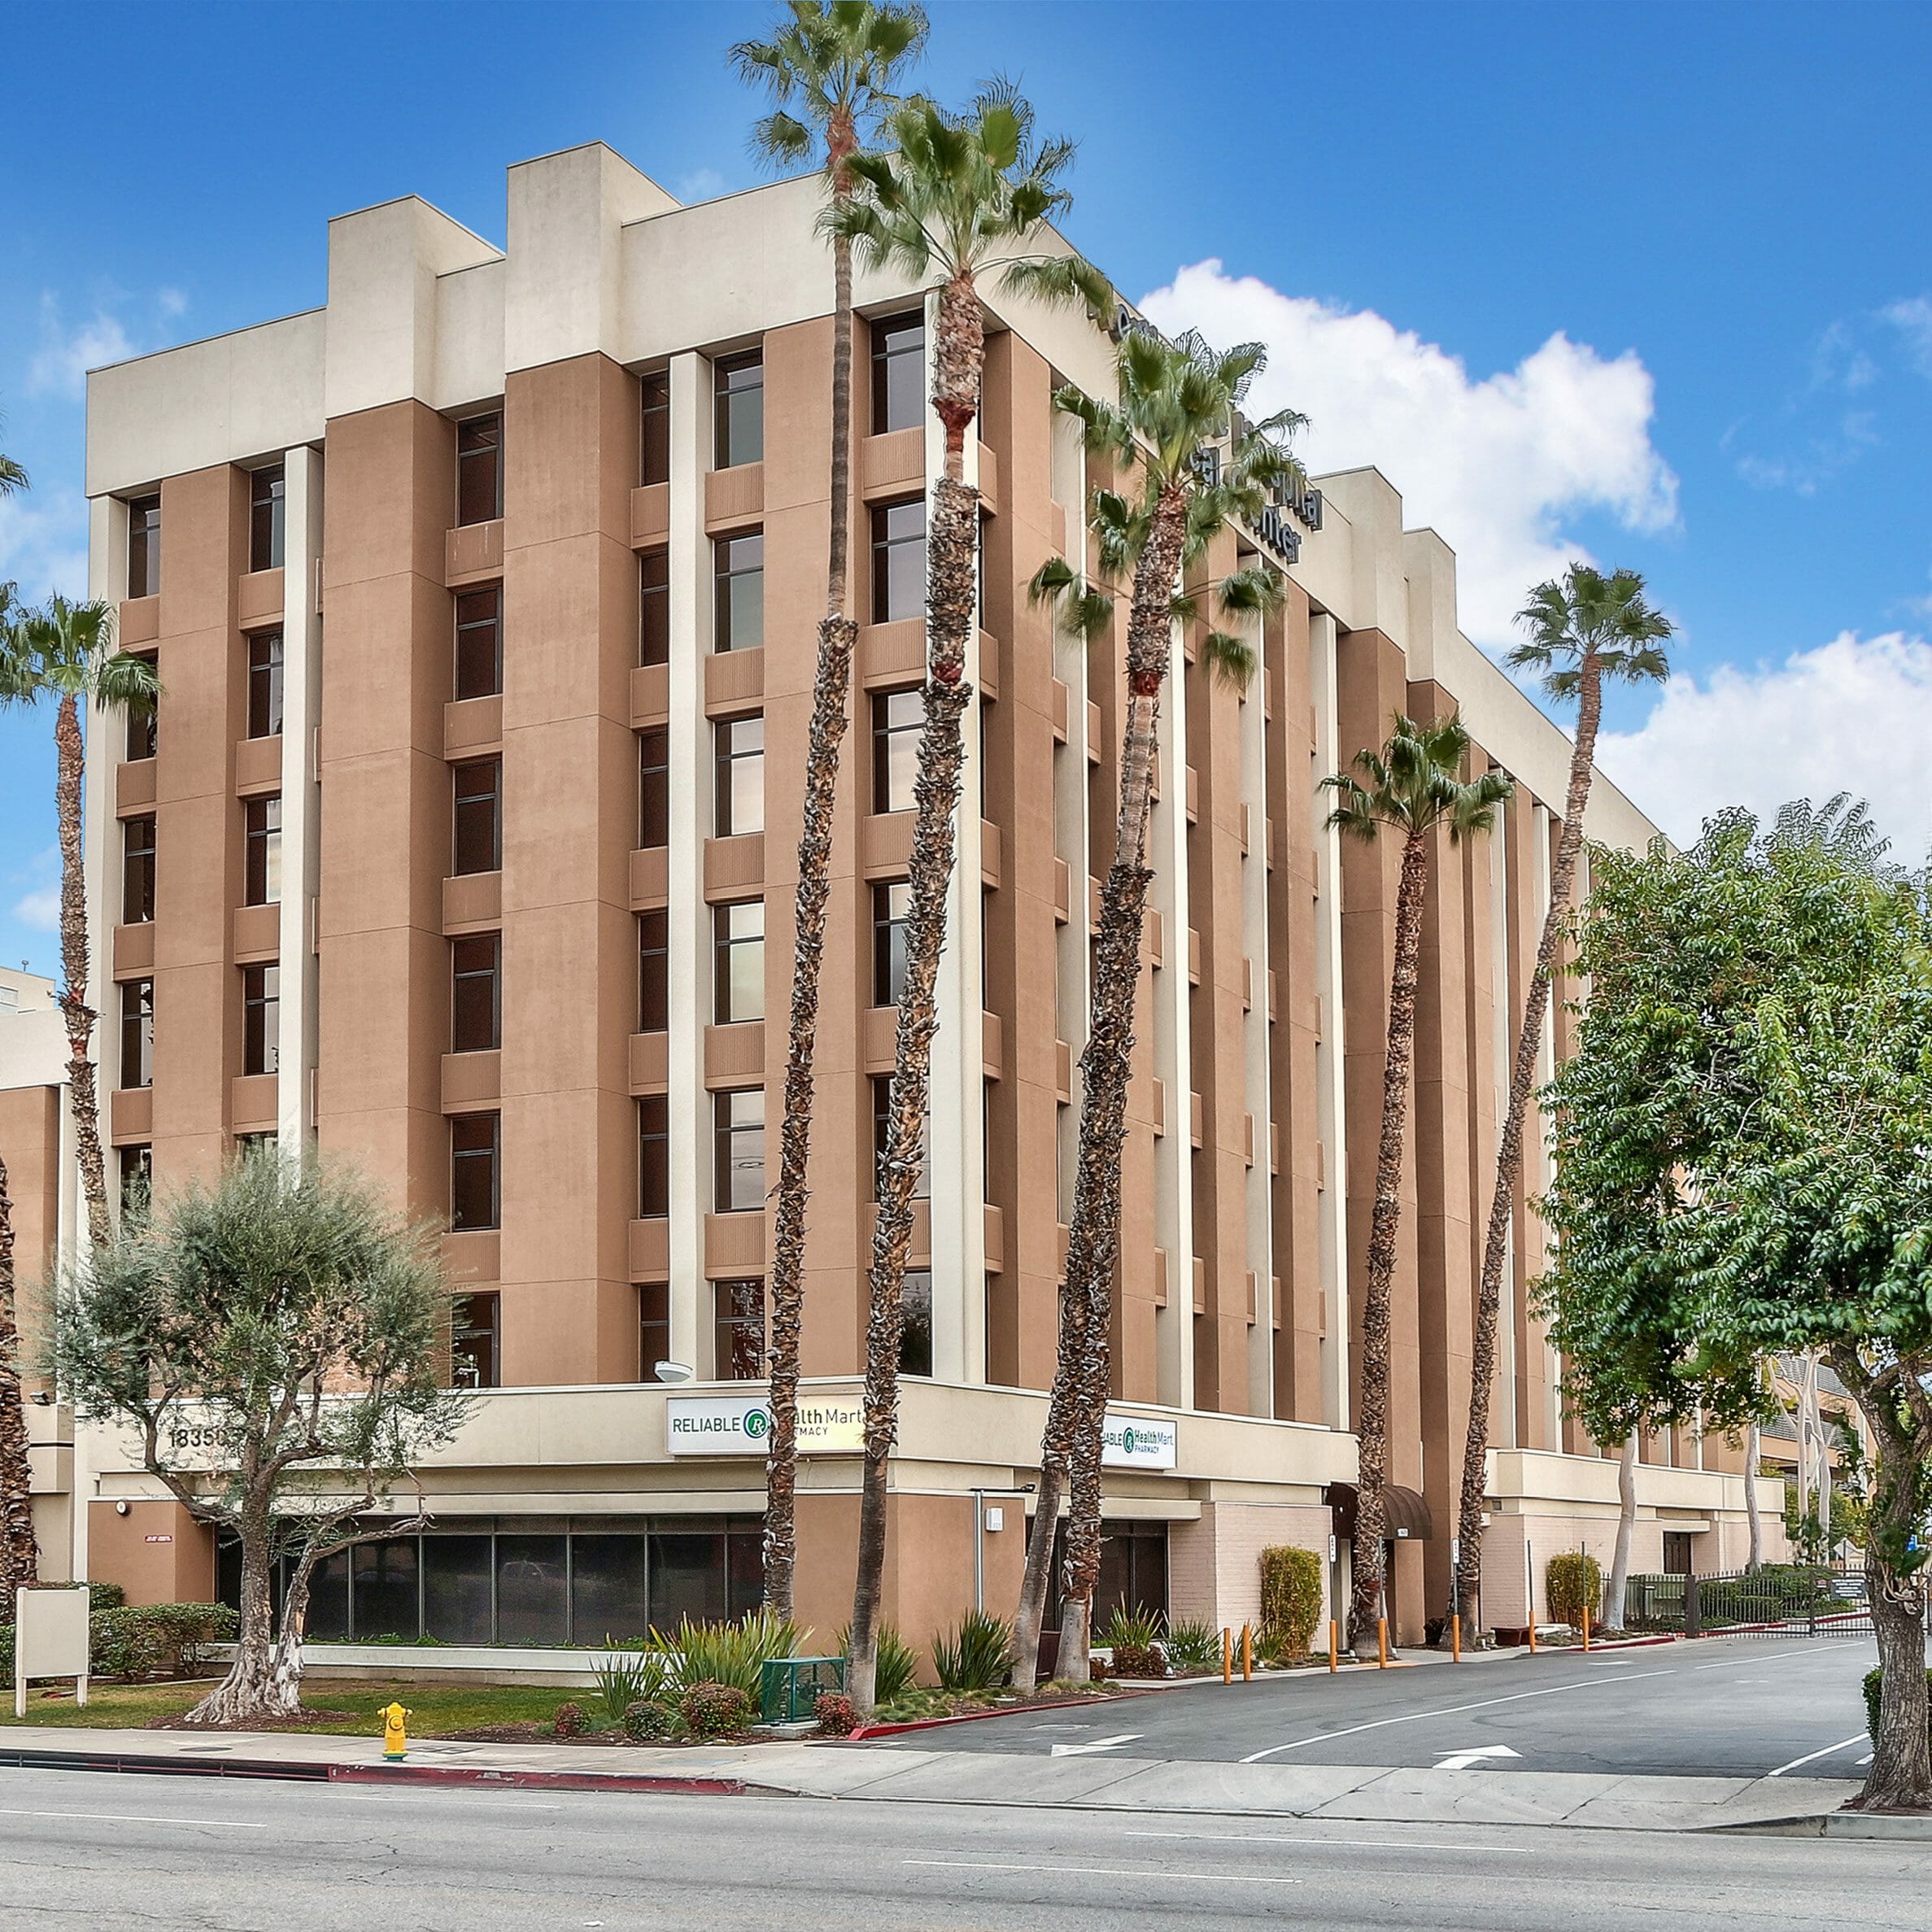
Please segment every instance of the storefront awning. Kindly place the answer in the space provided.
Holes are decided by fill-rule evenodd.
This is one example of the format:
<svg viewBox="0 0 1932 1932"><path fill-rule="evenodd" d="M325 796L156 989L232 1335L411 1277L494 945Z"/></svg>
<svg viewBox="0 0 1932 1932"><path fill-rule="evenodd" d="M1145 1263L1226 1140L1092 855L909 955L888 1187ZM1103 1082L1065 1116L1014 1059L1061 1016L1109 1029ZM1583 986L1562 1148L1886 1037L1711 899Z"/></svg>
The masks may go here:
<svg viewBox="0 0 1932 1932"><path fill-rule="evenodd" d="M1385 1484L1381 1492L1385 1533L1390 1538L1428 1540L1433 1537L1433 1521L1428 1503L1419 1492L1398 1485ZM1327 1485L1324 1499L1331 1509L1333 1532L1344 1541L1353 1537L1356 1526L1359 1492L1354 1484L1338 1482Z"/></svg>

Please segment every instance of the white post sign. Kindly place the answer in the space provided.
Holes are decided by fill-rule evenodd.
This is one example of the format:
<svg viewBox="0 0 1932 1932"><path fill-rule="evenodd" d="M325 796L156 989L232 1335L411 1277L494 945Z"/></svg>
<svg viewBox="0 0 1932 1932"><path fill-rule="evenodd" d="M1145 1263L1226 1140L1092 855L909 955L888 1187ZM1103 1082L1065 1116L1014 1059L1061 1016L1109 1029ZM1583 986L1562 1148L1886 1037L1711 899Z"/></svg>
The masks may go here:
<svg viewBox="0 0 1932 1932"><path fill-rule="evenodd" d="M674 1456L707 1455L762 1458L767 1452L771 1424L768 1398L758 1396L672 1398L666 1404L667 1451ZM864 1451L863 1410L860 1398L805 1394L798 1401L796 1443L800 1454L855 1454Z"/></svg>
<svg viewBox="0 0 1932 1932"><path fill-rule="evenodd" d="M71 1677L76 1679L76 1703L83 1707L86 1705L89 1679L90 1597L87 1586L83 1584L72 1588L19 1588L16 1592L15 1682L16 1719L25 1716L26 1688L29 1679Z"/></svg>

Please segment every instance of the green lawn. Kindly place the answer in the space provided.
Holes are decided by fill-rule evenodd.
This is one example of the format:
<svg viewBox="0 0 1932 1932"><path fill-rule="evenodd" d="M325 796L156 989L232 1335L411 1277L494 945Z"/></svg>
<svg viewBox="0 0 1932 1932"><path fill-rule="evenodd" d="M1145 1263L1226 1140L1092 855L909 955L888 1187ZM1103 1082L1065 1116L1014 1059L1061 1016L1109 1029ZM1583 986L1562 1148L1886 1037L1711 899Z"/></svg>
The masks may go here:
<svg viewBox="0 0 1932 1932"><path fill-rule="evenodd" d="M311 1679L305 1685L305 1702L348 1716L321 1718L305 1728L319 1731L379 1736L382 1727L374 1713L398 1698L413 1713L408 1728L412 1736L432 1737L478 1728L532 1721L548 1725L560 1703L578 1701L595 1724L600 1714L594 1690L536 1686L386 1686L373 1681ZM14 1720L10 1699L0 1703L0 1722L98 1728L138 1728L155 1719L175 1716L187 1710L214 1681L201 1685L129 1686L95 1683L85 1709L76 1708L69 1694L50 1699L30 1686L25 1720Z"/></svg>

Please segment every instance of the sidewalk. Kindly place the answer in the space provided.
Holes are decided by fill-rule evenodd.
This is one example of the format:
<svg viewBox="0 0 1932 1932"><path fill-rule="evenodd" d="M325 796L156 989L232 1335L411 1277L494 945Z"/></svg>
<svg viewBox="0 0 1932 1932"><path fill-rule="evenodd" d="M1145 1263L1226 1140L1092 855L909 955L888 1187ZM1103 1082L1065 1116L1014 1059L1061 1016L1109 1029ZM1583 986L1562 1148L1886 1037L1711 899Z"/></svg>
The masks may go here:
<svg viewBox="0 0 1932 1932"><path fill-rule="evenodd" d="M1858 1786L1835 1780L1629 1777L1568 1773L1183 1762L1112 1757L1059 1758L800 1743L665 1749L425 1741L412 1745L406 1764L385 1764L377 1739L290 1734L194 1734L11 1727L0 1742L0 1765L243 1777L806 1797L1366 1821L1694 1831L1804 1823L1817 1831Z"/></svg>

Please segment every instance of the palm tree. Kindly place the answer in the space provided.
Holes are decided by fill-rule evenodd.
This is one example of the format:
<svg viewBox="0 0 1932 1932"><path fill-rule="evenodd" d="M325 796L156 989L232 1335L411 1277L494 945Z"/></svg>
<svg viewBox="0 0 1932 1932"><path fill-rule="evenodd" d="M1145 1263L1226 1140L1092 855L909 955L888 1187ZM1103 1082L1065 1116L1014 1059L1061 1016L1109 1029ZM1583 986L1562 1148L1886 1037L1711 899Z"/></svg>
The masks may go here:
<svg viewBox="0 0 1932 1932"><path fill-rule="evenodd" d="M796 888L794 973L770 1288L770 1433L768 1450L764 1579L766 1603L780 1618L792 1616L796 1567L796 1401L800 1369L808 1160L813 1114L814 1048L830 871L832 819L857 630L848 606L852 429L853 293L851 241L834 234L835 292L826 613L820 622ZM857 0L790 0L789 18L770 41L738 43L730 56L741 76L763 86L777 105L754 127L753 146L774 164L796 164L822 148L827 192L835 203L848 199L853 188L846 163L898 102L891 89L899 71L922 51L928 26L922 8Z"/></svg>
<svg viewBox="0 0 1932 1932"><path fill-rule="evenodd" d="M887 150L853 156L848 165L857 192L828 207L821 225L851 242L870 267L890 268L938 286L932 406L944 430L944 473L933 482L927 536L927 674L918 761L904 973L871 1264L864 1405L865 1455L853 1613L849 1633L848 1690L861 1712L871 1708L886 1538L886 1468L895 1437L903 1280L927 1099L931 1043L937 1023L934 992L955 857L954 816L960 787L962 717L972 693L964 674L966 646L975 622L979 494L964 478L965 439L977 412L984 355L978 279L997 271L1005 286L1054 303L1084 299L1097 317L1110 312L1112 289L1089 264L1049 246L1046 224L1071 203L1060 178L1072 158L1070 143L1036 139L1031 109L1007 83L986 87L963 114L914 100L891 117Z"/></svg>
<svg viewBox="0 0 1932 1932"><path fill-rule="evenodd" d="M1252 518L1297 468L1276 439L1303 421L1289 411L1251 427L1239 421L1238 408L1267 358L1257 342L1219 355L1193 331L1173 343L1136 330L1125 337L1118 355L1119 403L1100 403L1068 386L1055 403L1080 421L1089 450L1139 482L1133 495L1097 489L1091 504L1100 582L1091 585L1063 559L1051 559L1032 579L1033 599L1059 604L1062 629L1091 643L1112 625L1115 586L1132 577L1127 644L1127 691L1114 857L1102 887L1088 1036L1081 1057L1082 1099L1075 1205L1061 1303L1057 1370L1042 1445L1040 1479L1015 1631L1018 1682L1032 1681L1061 1499L1071 1481L1058 1675L1086 1677L1092 1591L1100 1564L1100 1449L1109 1385L1112 1291L1119 1245L1121 1157L1146 892L1146 840L1157 770L1159 694L1169 673L1173 625L1199 617L1199 594L1175 589L1232 515ZM1283 587L1272 569L1259 565L1228 576L1215 593L1224 616L1250 617L1280 604ZM1202 640L1202 660L1227 680L1244 686L1254 671L1254 652L1241 638L1211 628ZM1232 456L1223 465L1217 446L1232 435Z"/></svg>
<svg viewBox="0 0 1932 1932"><path fill-rule="evenodd" d="M1322 781L1339 796L1328 822L1345 834L1372 841L1385 826L1403 840L1397 899L1376 1182L1367 1250L1358 1420L1359 1467L1349 1642L1359 1653L1375 1646L1383 1580L1384 1492L1387 1471L1391 1297L1400 1215L1399 1185L1411 1076L1419 956L1429 857L1438 829L1446 828L1453 842L1491 830L1497 805L1511 795L1512 783L1498 770L1466 782L1459 776L1472 742L1459 712L1423 725L1398 714L1383 749L1359 751L1353 763L1362 778L1341 773Z"/></svg>
<svg viewBox="0 0 1932 1932"><path fill-rule="evenodd" d="M1670 665L1663 645L1674 630L1669 620L1646 603L1642 576L1628 569L1606 575L1587 565L1574 565L1561 583L1549 580L1536 587L1517 620L1529 634L1508 659L1511 669L1541 673L1546 694L1559 703L1577 702L1577 716L1564 813L1552 871L1548 907L1526 995L1504 1119L1502 1123L1472 1348L1472 1386L1459 1506L1458 1560L1451 1607L1468 1629L1478 1611L1483 1546L1482 1517L1502 1284L1523 1156L1523 1130L1536 1074L1557 952L1570 902L1581 841L1605 678L1633 683L1667 679Z"/></svg>
<svg viewBox="0 0 1932 1932"><path fill-rule="evenodd" d="M37 1581L37 1549L33 1523L30 1459L20 1372L13 1236L7 1169L0 1158L0 1625L13 1621L16 1587Z"/></svg>
<svg viewBox="0 0 1932 1932"><path fill-rule="evenodd" d="M159 694L155 669L147 659L111 649L112 612L103 601L74 603L56 593L41 607L18 617L0 639L0 705L33 705L49 695L55 699L56 805L62 865L60 926L63 988L59 997L69 1041L68 1085L91 1241L97 1245L107 1240L111 1229L90 1041L97 1015L87 1003L89 951L81 844L84 744L78 706L84 697L107 712L150 705Z"/></svg>

